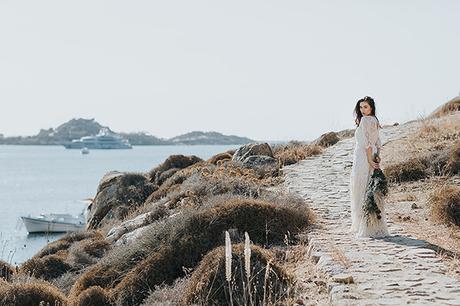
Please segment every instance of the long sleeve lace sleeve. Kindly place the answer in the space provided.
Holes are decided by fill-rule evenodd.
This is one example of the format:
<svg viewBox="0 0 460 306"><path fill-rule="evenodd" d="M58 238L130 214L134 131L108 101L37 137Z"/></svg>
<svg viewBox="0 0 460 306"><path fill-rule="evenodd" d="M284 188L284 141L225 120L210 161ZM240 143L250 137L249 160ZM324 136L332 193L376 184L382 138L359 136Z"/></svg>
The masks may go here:
<svg viewBox="0 0 460 306"><path fill-rule="evenodd" d="M381 142L380 140L378 127L377 120L373 117L372 117L365 116L361 118L361 123L359 123L363 125L363 130L365 138L365 147L366 149L370 147L372 148L372 153L377 153L377 147L381 149Z"/></svg>

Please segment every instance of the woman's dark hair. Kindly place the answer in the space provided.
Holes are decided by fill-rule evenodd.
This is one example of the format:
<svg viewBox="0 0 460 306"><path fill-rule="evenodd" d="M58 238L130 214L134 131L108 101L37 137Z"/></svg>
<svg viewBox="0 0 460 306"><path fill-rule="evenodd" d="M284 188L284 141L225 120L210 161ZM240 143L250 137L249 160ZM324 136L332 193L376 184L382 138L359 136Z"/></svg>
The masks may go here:
<svg viewBox="0 0 460 306"><path fill-rule="evenodd" d="M376 110L375 103L374 99L368 96L365 96L365 97L358 100L355 107L354 111L355 121L356 126L358 126L363 116L360 110L360 103L363 102L367 102L371 108L371 115L375 117L376 117L378 124L379 127L381 127L378 119L376 115Z"/></svg>

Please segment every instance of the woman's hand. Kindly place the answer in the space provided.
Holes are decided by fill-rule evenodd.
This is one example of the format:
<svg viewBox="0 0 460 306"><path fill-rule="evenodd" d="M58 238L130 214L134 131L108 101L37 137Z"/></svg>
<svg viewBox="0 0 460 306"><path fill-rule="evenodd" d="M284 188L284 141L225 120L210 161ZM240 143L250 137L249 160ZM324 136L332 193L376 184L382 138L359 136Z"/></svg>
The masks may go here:
<svg viewBox="0 0 460 306"><path fill-rule="evenodd" d="M380 167L379 162L369 161L370 166L375 169L379 169Z"/></svg>
<svg viewBox="0 0 460 306"><path fill-rule="evenodd" d="M377 157L376 155L375 162L380 163L381 161L380 157L378 156Z"/></svg>

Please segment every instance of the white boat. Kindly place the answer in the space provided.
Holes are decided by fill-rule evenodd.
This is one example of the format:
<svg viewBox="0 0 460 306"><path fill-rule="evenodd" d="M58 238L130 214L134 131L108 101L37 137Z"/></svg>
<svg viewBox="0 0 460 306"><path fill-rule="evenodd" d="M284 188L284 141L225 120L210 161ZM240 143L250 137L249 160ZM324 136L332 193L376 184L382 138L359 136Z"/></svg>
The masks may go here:
<svg viewBox="0 0 460 306"><path fill-rule="evenodd" d="M84 154L89 154L89 149L86 147L85 147L81 149L81 154L86 155Z"/></svg>
<svg viewBox="0 0 460 306"><path fill-rule="evenodd" d="M69 214L56 214L53 213L49 214L41 214L37 216L20 216L26 228L29 233L36 233L41 232L46 233L67 232L79 230L85 228L85 218L83 214L76 216Z"/></svg>
<svg viewBox="0 0 460 306"><path fill-rule="evenodd" d="M102 128L97 135L93 136L84 136L79 139L75 139L70 142L63 144L67 149L81 149L85 147L88 149L132 149L132 147L128 140L112 132L107 128Z"/></svg>

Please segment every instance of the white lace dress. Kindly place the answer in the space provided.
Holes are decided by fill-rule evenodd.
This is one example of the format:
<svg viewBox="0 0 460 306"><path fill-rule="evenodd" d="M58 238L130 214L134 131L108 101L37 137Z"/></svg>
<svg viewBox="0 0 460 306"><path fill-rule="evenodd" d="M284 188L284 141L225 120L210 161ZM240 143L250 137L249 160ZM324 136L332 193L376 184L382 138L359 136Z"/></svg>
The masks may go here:
<svg viewBox="0 0 460 306"><path fill-rule="evenodd" d="M357 237L383 237L389 235L386 220L384 203L382 197L376 197L376 201L377 205L381 211L381 219L374 218L368 223L363 213L363 206L367 185L373 172L373 168L369 164L367 160L367 148L371 147L373 153L377 153L377 148L381 149L381 143L380 139L377 119L373 116L363 116L360 123L355 132L355 146L353 160L353 164L350 179L351 209L351 221L352 219L351 231L355 233Z"/></svg>

